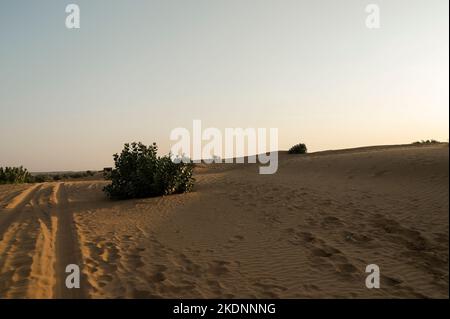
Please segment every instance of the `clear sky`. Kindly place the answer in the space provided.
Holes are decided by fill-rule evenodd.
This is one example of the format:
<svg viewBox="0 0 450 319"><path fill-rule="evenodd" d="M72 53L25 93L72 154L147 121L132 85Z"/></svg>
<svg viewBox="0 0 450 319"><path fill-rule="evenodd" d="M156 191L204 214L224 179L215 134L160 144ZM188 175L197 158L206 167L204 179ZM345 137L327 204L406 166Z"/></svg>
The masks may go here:
<svg viewBox="0 0 450 319"><path fill-rule="evenodd" d="M96 0L40 1L0 0L0 166L23 165L32 171L100 169L112 165L112 154L121 150L123 143L132 141L157 142L162 154L170 150L169 132L176 127L192 128L192 119L201 119L204 127L277 127L279 131L279 147L285 149L298 142L305 142L311 151L369 145L406 143L431 138L447 141L449 128L449 33L448 0L211 0L134 0L130 1ZM81 29L69 31L65 26L65 6L70 3L77 3L81 10ZM368 29L365 24L366 17L365 6L374 2L380 6L381 29Z"/></svg>

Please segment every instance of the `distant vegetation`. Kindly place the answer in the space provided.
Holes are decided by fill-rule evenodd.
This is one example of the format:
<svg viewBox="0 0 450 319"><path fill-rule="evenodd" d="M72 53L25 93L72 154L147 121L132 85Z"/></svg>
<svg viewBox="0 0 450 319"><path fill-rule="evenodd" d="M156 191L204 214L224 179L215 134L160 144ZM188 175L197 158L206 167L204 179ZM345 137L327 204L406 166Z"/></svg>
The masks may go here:
<svg viewBox="0 0 450 319"><path fill-rule="evenodd" d="M21 166L19 167L0 167L0 184L10 184L27 183L32 182L33 178L31 174L26 169Z"/></svg>
<svg viewBox="0 0 450 319"><path fill-rule="evenodd" d="M157 156L157 147L155 143L147 147L147 146L141 143L133 143L131 144L125 144L121 154L114 154L115 168L110 171L107 175L112 182L111 184L106 186L104 190L109 197L115 199L122 199L152 197L157 196L188 192L192 189L194 181L193 174L193 163L173 163L169 155L161 157Z"/></svg>
<svg viewBox="0 0 450 319"><path fill-rule="evenodd" d="M307 153L307 148L305 144L301 143L300 143L291 147L288 152L290 154L303 154Z"/></svg>
<svg viewBox="0 0 450 319"><path fill-rule="evenodd" d="M74 179L83 178L95 175L95 172L91 171L81 172L73 172L61 174L41 174L33 175L26 169L21 166L19 167L0 167L0 184L8 184L31 183L40 183L53 181L57 181L65 179Z"/></svg>
<svg viewBox="0 0 450 319"><path fill-rule="evenodd" d="M436 140L432 139L430 140L424 140L418 141L411 143L414 145L427 145L440 144L442 143Z"/></svg>
<svg viewBox="0 0 450 319"><path fill-rule="evenodd" d="M83 172L75 172L64 174L62 175L62 179L74 179L83 178L87 177L92 176L96 173L93 172L88 170L89 171Z"/></svg>
<svg viewBox="0 0 450 319"><path fill-rule="evenodd" d="M48 174L38 175L35 177L44 178L46 182L47 181L55 181L71 179L76 179L89 177L95 175L95 172L89 170L85 172L74 172L55 174Z"/></svg>

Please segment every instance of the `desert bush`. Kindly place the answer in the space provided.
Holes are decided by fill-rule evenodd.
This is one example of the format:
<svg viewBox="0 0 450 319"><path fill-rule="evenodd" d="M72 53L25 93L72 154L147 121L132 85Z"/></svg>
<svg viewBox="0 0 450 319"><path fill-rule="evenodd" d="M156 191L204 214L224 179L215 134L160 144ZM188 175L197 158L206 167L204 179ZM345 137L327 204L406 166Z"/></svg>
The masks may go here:
<svg viewBox="0 0 450 319"><path fill-rule="evenodd" d="M84 173L80 172L71 172L73 173L68 173L66 176L69 178L76 179L88 176Z"/></svg>
<svg viewBox="0 0 450 319"><path fill-rule="evenodd" d="M26 183L33 182L33 178L31 174L26 169L21 166L19 167L0 167L0 184Z"/></svg>
<svg viewBox="0 0 450 319"><path fill-rule="evenodd" d="M104 179L107 180L111 180L111 175L112 169L111 167L107 167L106 169L105 167L103 171L102 171Z"/></svg>
<svg viewBox="0 0 450 319"><path fill-rule="evenodd" d="M305 144L301 143L300 143L291 147L288 152L290 154L303 154L307 153L307 148Z"/></svg>
<svg viewBox="0 0 450 319"><path fill-rule="evenodd" d="M157 157L157 147L155 143L147 147L147 146L141 143L133 143L131 144L125 144L122 153L113 155L115 166L108 175L111 183L104 188L105 193L111 198L116 199L121 199L151 197L171 194L188 192L192 189L194 181L192 176L193 170L193 163L173 163L169 155L161 157Z"/></svg>
<svg viewBox="0 0 450 319"><path fill-rule="evenodd" d="M418 141L411 143L414 145L429 145L438 144L442 143L436 140L432 139L430 140L424 140Z"/></svg>
<svg viewBox="0 0 450 319"><path fill-rule="evenodd" d="M87 170L85 174L85 176L94 176L95 174L96 173L90 170Z"/></svg>

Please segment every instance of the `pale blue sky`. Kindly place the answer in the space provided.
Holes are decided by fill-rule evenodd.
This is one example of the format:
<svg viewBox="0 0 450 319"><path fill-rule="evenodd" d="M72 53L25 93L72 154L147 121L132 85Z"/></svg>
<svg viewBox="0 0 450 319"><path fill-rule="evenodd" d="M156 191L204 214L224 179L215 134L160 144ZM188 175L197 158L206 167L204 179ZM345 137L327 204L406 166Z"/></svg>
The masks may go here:
<svg viewBox="0 0 450 319"><path fill-rule="evenodd" d="M0 165L23 165L34 171L99 169L112 164L112 154L121 150L123 143L131 141L157 142L163 154L168 152L171 144L169 134L174 127L192 128L192 119L201 119L205 127L279 127L279 147L284 150L301 140L313 151L368 145L405 143L428 138L447 140L449 123L448 56L448 0L397 0L381 1L341 0L243 0L117 1L107 0L36 1L0 0ZM68 30L65 26L65 5L77 3L81 10L81 30ZM378 3L381 10L381 29L369 30L365 25L367 3Z"/></svg>

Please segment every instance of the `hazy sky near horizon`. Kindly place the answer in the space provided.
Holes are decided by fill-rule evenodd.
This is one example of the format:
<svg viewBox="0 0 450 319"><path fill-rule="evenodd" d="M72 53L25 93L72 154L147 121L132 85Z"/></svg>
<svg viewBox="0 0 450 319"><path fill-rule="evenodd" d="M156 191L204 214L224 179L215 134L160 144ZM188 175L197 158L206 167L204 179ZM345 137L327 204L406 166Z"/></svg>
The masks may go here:
<svg viewBox="0 0 450 319"><path fill-rule="evenodd" d="M97 0L43 1L0 0L0 166L23 165L32 171L49 171L99 169L112 165L112 154L121 150L124 142L141 141L147 144L157 141L162 154L170 150L169 133L175 127L192 128L192 121L200 118L204 127L278 127L280 149L286 149L298 142L305 142L311 151L371 145L406 143L431 138L447 141L449 126L449 15L448 0L326 0L189 0L129 1ZM65 6L70 3L77 3L81 10L81 29L71 31L65 27ZM368 29L365 24L366 17L365 6L373 2L380 6L381 29Z"/></svg>

